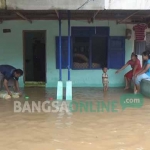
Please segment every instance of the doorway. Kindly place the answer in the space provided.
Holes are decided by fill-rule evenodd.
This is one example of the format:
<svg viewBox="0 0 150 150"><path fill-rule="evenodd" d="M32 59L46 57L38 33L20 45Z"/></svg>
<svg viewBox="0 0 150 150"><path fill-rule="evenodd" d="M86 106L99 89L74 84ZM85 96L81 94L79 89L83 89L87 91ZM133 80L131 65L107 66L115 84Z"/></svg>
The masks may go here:
<svg viewBox="0 0 150 150"><path fill-rule="evenodd" d="M24 51L24 79L25 83L35 84L36 83L46 83L46 31L40 30L36 31L23 31L23 35Z"/></svg>

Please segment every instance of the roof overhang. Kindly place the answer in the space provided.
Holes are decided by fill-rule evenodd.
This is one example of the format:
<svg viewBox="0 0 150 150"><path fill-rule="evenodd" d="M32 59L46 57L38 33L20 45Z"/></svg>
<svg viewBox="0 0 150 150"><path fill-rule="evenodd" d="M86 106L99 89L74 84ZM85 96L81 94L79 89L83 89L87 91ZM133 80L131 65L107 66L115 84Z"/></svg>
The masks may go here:
<svg viewBox="0 0 150 150"><path fill-rule="evenodd" d="M6 5L8 10L41 10L74 10L101 10L105 9L105 0L6 0Z"/></svg>
<svg viewBox="0 0 150 150"><path fill-rule="evenodd" d="M54 9L59 10L105 10L103 9L110 10L114 9L117 10L150 10L150 0L0 0L0 3L4 4L2 6L0 5L1 8L4 8L5 3L8 10L56 10Z"/></svg>

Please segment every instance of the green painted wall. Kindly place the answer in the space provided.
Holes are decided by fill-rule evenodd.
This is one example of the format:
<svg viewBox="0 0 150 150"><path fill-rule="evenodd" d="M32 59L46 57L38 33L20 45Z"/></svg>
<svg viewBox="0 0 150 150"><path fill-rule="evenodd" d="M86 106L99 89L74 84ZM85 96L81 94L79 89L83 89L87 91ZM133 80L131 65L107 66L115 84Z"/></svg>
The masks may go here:
<svg viewBox="0 0 150 150"><path fill-rule="evenodd" d="M58 36L58 21L35 21L31 24L25 21L5 21L4 23L0 25L0 64L9 64L15 66L15 67L23 69L23 40L22 31L25 30L46 30L47 32L46 38L47 42L46 48L47 58L47 82L46 86L49 87L56 87L57 85L58 78L59 72L54 68L56 68L55 59L55 36ZM88 86L92 86L97 87L102 86L101 79L102 70L71 70L71 78L73 82L73 86L75 87ZM87 21L71 21L71 26L109 26L110 28L110 35L113 36L124 36L125 34L125 29L128 28L132 28L132 26L121 25L117 25L116 22L110 21L96 21L92 24L88 24ZM110 69L108 71L110 86L114 86L115 87L124 85L124 81L123 77L124 73L130 69L131 68L127 68L127 69L123 71L119 74L117 75L115 74L115 70ZM126 62L129 58L130 60L130 55L133 49L133 36L131 40L126 40ZM67 29L67 21L62 21L62 36L66 36L68 32ZM64 85L67 78L67 70L63 70L63 77ZM3 33L3 29L11 29L11 33ZM22 76L20 80L20 86L24 86L23 80Z"/></svg>

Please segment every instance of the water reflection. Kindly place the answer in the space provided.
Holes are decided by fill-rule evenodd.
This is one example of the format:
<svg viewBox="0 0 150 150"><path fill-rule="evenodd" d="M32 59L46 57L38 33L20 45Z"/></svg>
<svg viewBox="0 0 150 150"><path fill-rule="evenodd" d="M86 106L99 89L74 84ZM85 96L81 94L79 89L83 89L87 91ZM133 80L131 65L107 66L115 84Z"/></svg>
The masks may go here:
<svg viewBox="0 0 150 150"><path fill-rule="evenodd" d="M149 150L150 148L149 142L150 138L150 128L149 130L150 122L150 99L145 99L144 105L142 108L138 109L129 108L124 111L122 111L120 106L118 106L118 113L108 112L92 112L94 113L86 112L73 112L43 113L45 112L39 113L38 112L32 113L13 113L13 100L9 101L4 100L0 99L0 116L1 120L0 125L0 149L7 150L50 150L92 150L90 149L99 150ZM102 89L96 88L74 88L73 91L74 92L73 96L74 101L80 102L81 101L93 101L95 107L97 101L102 101L117 100L119 103L120 95L124 93L123 89L113 88L115 89L109 89L108 93L103 94ZM28 88L24 90L25 94L29 96L28 100L23 97L18 100L23 104L26 100L30 103L33 101L50 101L49 98L52 97L55 99L56 92L55 88L46 89L40 88Z"/></svg>

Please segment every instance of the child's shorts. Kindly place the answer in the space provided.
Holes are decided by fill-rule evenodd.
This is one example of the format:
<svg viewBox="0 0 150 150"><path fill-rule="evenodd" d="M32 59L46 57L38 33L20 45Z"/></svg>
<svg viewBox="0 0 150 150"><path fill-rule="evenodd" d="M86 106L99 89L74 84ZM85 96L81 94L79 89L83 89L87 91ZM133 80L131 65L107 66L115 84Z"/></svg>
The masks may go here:
<svg viewBox="0 0 150 150"><path fill-rule="evenodd" d="M109 79L104 79L103 81L103 85L104 87L108 86L109 81L107 80Z"/></svg>
<svg viewBox="0 0 150 150"><path fill-rule="evenodd" d="M108 86L108 83L103 83L103 86L106 87Z"/></svg>

